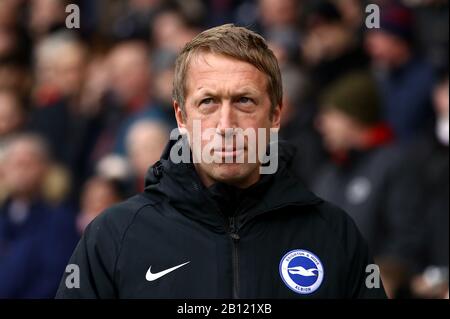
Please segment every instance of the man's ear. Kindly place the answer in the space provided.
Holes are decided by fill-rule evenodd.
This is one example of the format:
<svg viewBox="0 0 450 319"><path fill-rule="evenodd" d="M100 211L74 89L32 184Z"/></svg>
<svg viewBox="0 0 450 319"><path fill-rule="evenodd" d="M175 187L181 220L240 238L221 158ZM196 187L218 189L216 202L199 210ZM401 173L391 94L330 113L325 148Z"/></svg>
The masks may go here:
<svg viewBox="0 0 450 319"><path fill-rule="evenodd" d="M282 104L278 104L272 111L272 128L279 129L280 127L281 118L281 114Z"/></svg>
<svg viewBox="0 0 450 319"><path fill-rule="evenodd" d="M175 114L175 117L177 122L178 128L180 131L180 132L185 130L186 129L185 116L183 111L180 105L177 101L173 101L173 105Z"/></svg>

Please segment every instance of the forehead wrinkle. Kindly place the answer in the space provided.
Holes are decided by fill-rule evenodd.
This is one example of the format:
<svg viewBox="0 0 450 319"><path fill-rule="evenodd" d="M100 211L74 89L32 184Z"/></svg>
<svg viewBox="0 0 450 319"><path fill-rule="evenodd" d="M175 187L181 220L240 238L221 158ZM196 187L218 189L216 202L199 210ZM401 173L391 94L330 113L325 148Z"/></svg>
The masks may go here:
<svg viewBox="0 0 450 319"><path fill-rule="evenodd" d="M222 54L218 54L207 52L202 53L198 53L192 56L191 61L189 64L189 68L193 66L190 64L202 65L199 63L203 62L208 66L209 70L203 70L202 73L216 72L220 72L221 70L225 70L227 74L230 73L248 73L252 72L256 69L258 74L264 74L255 66L247 62L231 57ZM213 66L210 62L211 59L220 59L228 62L222 64L219 70L217 66Z"/></svg>
<svg viewBox="0 0 450 319"><path fill-rule="evenodd" d="M267 76L254 66L243 61L220 55L216 55L212 53L206 53L202 54L197 54L193 56L187 72L187 94L192 86L192 79L195 77L196 82L200 82L197 87L193 89L193 94L197 95L200 90L205 89L211 93L217 93L217 89L221 90L225 87L228 96L233 96L248 92L257 94L267 90L268 80ZM210 58L226 59L228 63L221 64L220 67L213 66ZM258 83L262 76L264 83L264 88L260 88ZM237 81L227 81L232 78L237 78ZM220 75L219 79L215 78L214 74ZM236 83L231 87L226 84ZM202 68L199 71L198 67ZM205 88L205 83L208 87Z"/></svg>
<svg viewBox="0 0 450 319"><path fill-rule="evenodd" d="M218 87L214 85L210 87L205 87L202 85L197 88L193 93L192 91L194 97L206 95L205 96L223 97L228 98L234 98L245 95L257 95L265 93L258 88L247 85L243 86L238 82L236 85L230 86L224 86L226 87L220 86Z"/></svg>

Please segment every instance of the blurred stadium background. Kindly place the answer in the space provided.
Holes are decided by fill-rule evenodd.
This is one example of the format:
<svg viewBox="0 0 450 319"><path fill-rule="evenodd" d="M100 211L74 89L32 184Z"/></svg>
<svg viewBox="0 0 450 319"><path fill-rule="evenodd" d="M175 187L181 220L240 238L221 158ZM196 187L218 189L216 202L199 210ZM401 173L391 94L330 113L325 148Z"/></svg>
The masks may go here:
<svg viewBox="0 0 450 319"><path fill-rule="evenodd" d="M449 208L449 84L448 80L449 6L446 0L371 1L347 0L322 1L308 0L79 0L0 0L0 298L52 298L71 252L85 226L105 208L143 189L143 181L147 168L157 160L175 123L171 103L172 74L177 53L187 41L206 28L229 22L248 27L265 36L280 62L284 87L284 105L281 137L297 145L299 152L293 168L309 187L322 197L344 208L354 218L376 257L388 294L394 298L448 298ZM367 29L365 8L371 2L381 7L381 29ZM81 21L80 29L67 29L65 7L71 3L79 5Z"/></svg>

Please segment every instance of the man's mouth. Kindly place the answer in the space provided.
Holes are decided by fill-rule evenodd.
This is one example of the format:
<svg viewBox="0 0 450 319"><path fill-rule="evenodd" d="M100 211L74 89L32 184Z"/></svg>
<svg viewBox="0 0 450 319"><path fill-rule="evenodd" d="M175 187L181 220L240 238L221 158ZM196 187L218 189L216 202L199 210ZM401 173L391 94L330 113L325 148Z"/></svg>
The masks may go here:
<svg viewBox="0 0 450 319"><path fill-rule="evenodd" d="M239 156L243 154L245 150L245 148L238 148L232 147L228 147L226 148L216 148L214 149L214 153L216 156L225 157L235 157Z"/></svg>

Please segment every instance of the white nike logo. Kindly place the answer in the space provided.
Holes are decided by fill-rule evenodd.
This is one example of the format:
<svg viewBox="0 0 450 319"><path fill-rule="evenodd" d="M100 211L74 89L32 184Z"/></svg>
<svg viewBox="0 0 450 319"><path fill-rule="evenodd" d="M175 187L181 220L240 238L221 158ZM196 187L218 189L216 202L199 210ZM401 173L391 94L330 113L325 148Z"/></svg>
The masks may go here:
<svg viewBox="0 0 450 319"><path fill-rule="evenodd" d="M153 266L150 266L146 274L146 280L149 281L153 281L160 278L173 271L189 263L190 261L187 262L165 270L157 273L152 273L151 271L151 267Z"/></svg>

